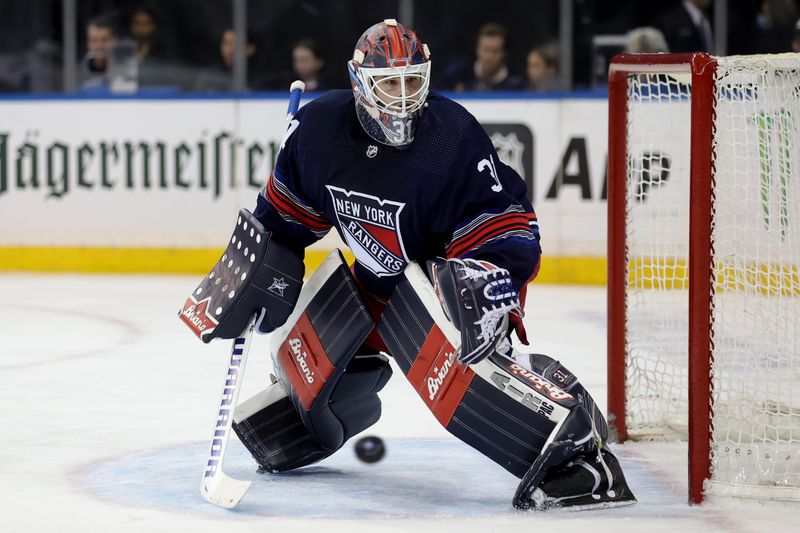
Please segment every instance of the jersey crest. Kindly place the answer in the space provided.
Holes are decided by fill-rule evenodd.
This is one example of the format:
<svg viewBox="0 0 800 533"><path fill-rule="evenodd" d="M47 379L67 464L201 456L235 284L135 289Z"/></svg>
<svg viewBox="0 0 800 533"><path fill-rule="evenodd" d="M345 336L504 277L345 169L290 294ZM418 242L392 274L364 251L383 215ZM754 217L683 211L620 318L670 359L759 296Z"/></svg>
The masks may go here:
<svg viewBox="0 0 800 533"><path fill-rule="evenodd" d="M378 277L393 276L401 273L409 261L403 243L400 227L400 214L405 204L354 191L350 191L327 184L331 197L342 235L360 264Z"/></svg>

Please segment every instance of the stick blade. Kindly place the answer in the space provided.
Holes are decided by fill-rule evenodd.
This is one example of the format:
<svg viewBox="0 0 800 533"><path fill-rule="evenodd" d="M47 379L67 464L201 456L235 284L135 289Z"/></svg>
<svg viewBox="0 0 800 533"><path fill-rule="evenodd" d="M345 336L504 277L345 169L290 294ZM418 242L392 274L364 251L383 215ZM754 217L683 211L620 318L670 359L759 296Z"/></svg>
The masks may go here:
<svg viewBox="0 0 800 533"><path fill-rule="evenodd" d="M220 472L216 476L209 478L204 478L201 484L201 493L204 499L210 503L228 509L236 507L248 490L252 482L250 481L241 481L232 478Z"/></svg>

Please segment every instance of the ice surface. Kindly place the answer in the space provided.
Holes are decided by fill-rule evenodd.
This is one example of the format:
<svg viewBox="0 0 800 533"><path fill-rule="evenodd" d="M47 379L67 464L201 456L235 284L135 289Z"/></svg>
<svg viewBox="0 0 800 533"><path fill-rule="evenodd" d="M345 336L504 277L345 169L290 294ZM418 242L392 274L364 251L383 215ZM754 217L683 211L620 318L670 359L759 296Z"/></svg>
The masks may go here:
<svg viewBox="0 0 800 533"><path fill-rule="evenodd" d="M350 444L328 460L300 471L279 476L259 475L246 451L234 439L225 468L231 476L255 481L237 510L227 511L203 502L198 490L230 348L226 340L204 345L177 319L177 310L197 282L197 277L2 275L0 281L0 417L4 435L0 451L0 506L2 531L210 532L267 531L273 532L442 531L567 531L586 528L594 532L651 531L795 531L800 505L745 501L715 497L699 508L686 505L686 444L635 443L615 447L639 505L602 511L529 513L512 510L510 502L517 480L443 430L398 371L382 394L385 415L369 432L387 439L387 458L373 466L356 460ZM532 285L529 291L526 321L534 350L557 357L579 376L602 406L605 402L605 293L604 289ZM263 388L269 368L264 337L256 337L249 356L242 399Z"/></svg>

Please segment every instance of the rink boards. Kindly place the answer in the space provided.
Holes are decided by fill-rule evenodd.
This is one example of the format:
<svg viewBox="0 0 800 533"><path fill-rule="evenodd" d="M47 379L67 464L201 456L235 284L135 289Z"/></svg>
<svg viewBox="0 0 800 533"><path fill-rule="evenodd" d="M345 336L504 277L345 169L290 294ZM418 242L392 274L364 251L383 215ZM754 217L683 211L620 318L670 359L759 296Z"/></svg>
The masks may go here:
<svg viewBox="0 0 800 533"><path fill-rule="evenodd" d="M190 97L165 99L112 98L0 99L0 270L115 272L203 272L216 260L229 234L239 207L251 207L274 164L285 127L286 102L283 95L262 95L238 99ZM579 98L533 98L507 94L497 98L464 97L458 100L480 120L495 144L499 157L516 169L525 180L540 221L545 259L539 280L545 282L605 283L605 187L607 103L604 96ZM331 235L316 245L307 258L313 268L331 248L342 245L337 235Z"/></svg>

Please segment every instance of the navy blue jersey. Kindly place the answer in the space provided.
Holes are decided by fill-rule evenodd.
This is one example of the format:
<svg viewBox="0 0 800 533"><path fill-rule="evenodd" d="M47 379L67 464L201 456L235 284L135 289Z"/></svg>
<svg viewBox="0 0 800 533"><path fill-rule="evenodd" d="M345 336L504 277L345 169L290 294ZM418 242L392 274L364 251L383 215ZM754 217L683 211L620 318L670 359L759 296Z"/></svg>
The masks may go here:
<svg viewBox="0 0 800 533"><path fill-rule="evenodd" d="M407 263L437 257L482 258L509 270L518 290L531 278L538 266L540 251L537 218L526 196L526 184L514 170L500 161L490 140L476 119L460 105L442 96L431 94L411 145L402 150L377 143L364 132L356 117L353 93L348 90L330 91L301 108L287 130L274 170L258 199L255 216L286 243L302 248L321 238L334 226L357 260L353 270L362 287L380 299L388 299Z"/></svg>

